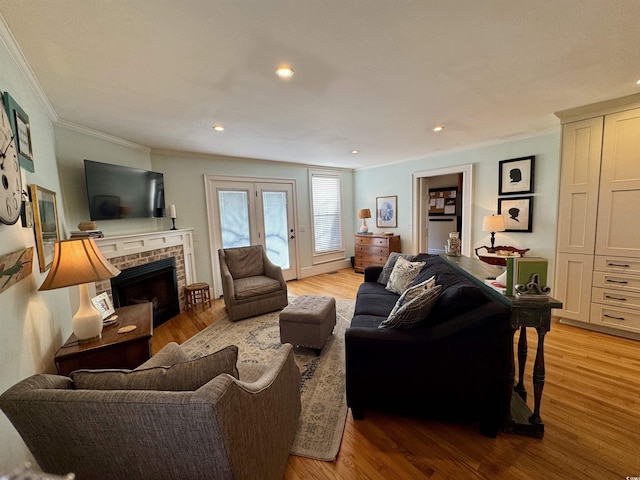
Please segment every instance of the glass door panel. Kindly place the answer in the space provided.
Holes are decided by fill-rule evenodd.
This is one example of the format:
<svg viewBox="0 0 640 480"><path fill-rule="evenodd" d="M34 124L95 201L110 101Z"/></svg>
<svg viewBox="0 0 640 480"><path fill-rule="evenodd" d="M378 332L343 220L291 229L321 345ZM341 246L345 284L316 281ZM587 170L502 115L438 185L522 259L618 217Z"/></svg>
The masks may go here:
<svg viewBox="0 0 640 480"><path fill-rule="evenodd" d="M271 261L283 269L288 269L290 266L289 243L289 237L287 217L287 197L286 192L270 191L262 191L262 197L265 240L265 248L268 256Z"/></svg>
<svg viewBox="0 0 640 480"><path fill-rule="evenodd" d="M218 198L222 244L222 248L229 248L247 246L251 245L251 236L250 232L248 191L224 190L218 190Z"/></svg>

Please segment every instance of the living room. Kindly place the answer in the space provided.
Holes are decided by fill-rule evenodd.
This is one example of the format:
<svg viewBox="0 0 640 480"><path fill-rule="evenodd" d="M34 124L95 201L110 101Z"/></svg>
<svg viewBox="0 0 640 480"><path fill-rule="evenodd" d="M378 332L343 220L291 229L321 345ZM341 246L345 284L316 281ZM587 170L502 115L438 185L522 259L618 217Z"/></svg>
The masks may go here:
<svg viewBox="0 0 640 480"><path fill-rule="evenodd" d="M560 122L552 115L555 111L637 93L636 78L628 85L618 84L583 101L557 99L557 105L545 113L545 121L509 135L496 134L470 143L438 149L439 137L424 133L424 143L434 145L423 154L398 155L372 166L347 167L351 155L332 159L333 164L276 161L260 157L213 153L191 152L167 148L149 148L146 144L88 127L79 121L70 122L53 107L56 103L39 84L39 78L29 66L28 45L21 45L9 19L16 17L8 15L1 23L3 44L0 48L1 90L9 93L29 115L35 172L23 171L23 187L36 184L56 193L62 238L67 238L80 222L88 220L88 209L84 191L84 158L163 172L168 204L177 205L177 228L194 229L194 255L197 259L196 279L214 285L217 279L204 176L295 179L296 189L300 279L347 267L354 252L353 237L359 226L357 211L362 208L374 210L377 196L397 196L397 227L392 231L401 237L403 251L414 251L414 174L428 175L468 165L473 165L471 201L469 248L488 244L490 234L481 230L483 216L497 213L499 161L535 155L535 206L533 210L533 230L529 233L497 233L497 242L531 250L531 254L549 259L550 285L553 281L557 222L561 135ZM37 292L47 273L39 271L36 260L31 275L0 294L4 333L0 342L1 357L4 365L0 377L0 392L33 373L54 373L53 358L56 350L71 333L71 318L78 298L74 288ZM309 174L309 168L320 168L339 173L343 188L343 226L345 247L340 260L323 264L314 259L312 244ZM29 456L21 440L5 417L0 419L0 471L14 468ZM169 218L155 220L116 220L100 222L99 226L107 236L166 230L172 227ZM0 225L1 255L36 245L32 229L22 227L19 220L15 225ZM637 8L620 1L602 21L602 30L608 31L613 23L623 18L637 18ZM453 118L442 133L474 129L474 125ZM0 2L0 12L14 12L17 2ZM505 101L499 98L484 100L485 110ZM620 57L618 64L632 64L636 57ZM628 33L627 41L638 45L637 38ZM370 220L372 230L379 231L374 218ZM65 64L69 72L82 67ZM173 109L179 108L179 100L172 99ZM365 157L367 148L360 146L360 156ZM597 72L605 78L607 66ZM300 76L304 71L301 66L295 73ZM430 125L425 124L418 127L425 131ZM577 10L581 6L568 1ZM473 67L482 68L479 60ZM167 100L158 96L159 104ZM563 14L572 9L565 6Z"/></svg>

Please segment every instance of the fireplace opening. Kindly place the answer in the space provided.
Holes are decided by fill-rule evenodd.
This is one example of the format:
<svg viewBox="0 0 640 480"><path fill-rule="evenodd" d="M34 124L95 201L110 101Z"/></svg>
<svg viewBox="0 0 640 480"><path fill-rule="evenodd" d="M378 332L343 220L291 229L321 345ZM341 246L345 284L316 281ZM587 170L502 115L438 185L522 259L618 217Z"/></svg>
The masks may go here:
<svg viewBox="0 0 640 480"><path fill-rule="evenodd" d="M180 313L175 262L175 258L171 257L122 270L119 275L111 279L111 283L114 307L120 307L147 302L153 302L153 325L156 327Z"/></svg>

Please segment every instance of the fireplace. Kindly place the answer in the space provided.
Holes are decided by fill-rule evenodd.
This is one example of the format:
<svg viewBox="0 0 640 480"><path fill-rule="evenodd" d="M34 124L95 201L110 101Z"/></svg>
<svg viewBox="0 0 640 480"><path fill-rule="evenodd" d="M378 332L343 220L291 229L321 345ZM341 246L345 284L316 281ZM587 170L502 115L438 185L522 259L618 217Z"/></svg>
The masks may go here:
<svg viewBox="0 0 640 480"><path fill-rule="evenodd" d="M114 306L121 307L146 302L153 302L153 325L156 327L180 313L175 258L170 257L148 263L123 269L119 275L111 279L111 287Z"/></svg>

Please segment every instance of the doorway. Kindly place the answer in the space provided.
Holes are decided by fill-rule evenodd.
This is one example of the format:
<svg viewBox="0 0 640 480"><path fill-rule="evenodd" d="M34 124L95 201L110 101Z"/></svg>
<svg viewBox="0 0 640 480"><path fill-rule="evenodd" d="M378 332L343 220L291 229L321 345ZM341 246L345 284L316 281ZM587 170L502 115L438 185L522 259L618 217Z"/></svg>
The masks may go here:
<svg viewBox="0 0 640 480"><path fill-rule="evenodd" d="M223 293L219 278L218 249L262 244L269 259L275 264L281 267L285 280L298 279L298 251L296 235L295 180L228 177L206 177L205 179L214 280L214 294L217 298Z"/></svg>

